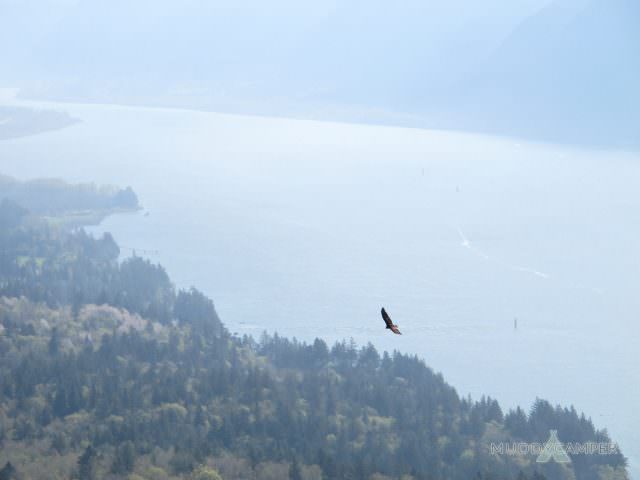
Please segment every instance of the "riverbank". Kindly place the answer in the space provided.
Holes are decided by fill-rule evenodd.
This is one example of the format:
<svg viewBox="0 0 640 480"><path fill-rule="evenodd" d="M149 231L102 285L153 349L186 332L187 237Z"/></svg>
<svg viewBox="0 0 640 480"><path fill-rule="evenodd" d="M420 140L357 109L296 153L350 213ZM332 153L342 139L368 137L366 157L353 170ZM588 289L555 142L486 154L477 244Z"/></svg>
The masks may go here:
<svg viewBox="0 0 640 480"><path fill-rule="evenodd" d="M84 210L68 212L63 214L43 217L50 224L65 228L73 228L97 226L107 218L112 215L125 214L135 214L142 210L142 207L136 207L134 208L115 208L103 210Z"/></svg>

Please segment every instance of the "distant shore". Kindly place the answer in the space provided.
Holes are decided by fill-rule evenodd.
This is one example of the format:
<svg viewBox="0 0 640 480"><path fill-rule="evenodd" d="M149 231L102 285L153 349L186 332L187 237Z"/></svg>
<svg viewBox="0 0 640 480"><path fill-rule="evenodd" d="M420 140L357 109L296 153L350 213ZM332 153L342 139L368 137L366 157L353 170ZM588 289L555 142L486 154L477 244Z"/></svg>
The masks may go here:
<svg viewBox="0 0 640 480"><path fill-rule="evenodd" d="M5 140L23 137L61 129L77 124L80 120L71 116L67 112L45 109L47 110L0 105L0 140Z"/></svg>
<svg viewBox="0 0 640 480"><path fill-rule="evenodd" d="M44 218L51 224L67 228L76 228L88 226L94 226L98 225L109 216L119 214L126 214L137 213L143 209L141 206L128 208L118 208L91 210L81 210L69 212L57 215L45 216Z"/></svg>

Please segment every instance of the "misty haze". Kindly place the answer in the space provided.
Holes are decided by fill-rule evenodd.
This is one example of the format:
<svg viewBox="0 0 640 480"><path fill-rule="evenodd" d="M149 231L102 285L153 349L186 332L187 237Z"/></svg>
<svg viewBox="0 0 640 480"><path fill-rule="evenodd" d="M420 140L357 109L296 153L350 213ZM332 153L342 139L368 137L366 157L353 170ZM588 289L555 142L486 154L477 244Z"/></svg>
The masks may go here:
<svg viewBox="0 0 640 480"><path fill-rule="evenodd" d="M627 0L401 2L323 1L307 5L288 1L91 2L83 0L0 1L0 480L49 478L176 479L500 479L599 480L640 478L640 374L637 363L640 262L638 126L640 122L640 4ZM615 445L614 453L569 453L567 463L526 453L495 453L497 445L546 444L553 430L564 445ZM379 310L384 306L403 334L387 331Z"/></svg>

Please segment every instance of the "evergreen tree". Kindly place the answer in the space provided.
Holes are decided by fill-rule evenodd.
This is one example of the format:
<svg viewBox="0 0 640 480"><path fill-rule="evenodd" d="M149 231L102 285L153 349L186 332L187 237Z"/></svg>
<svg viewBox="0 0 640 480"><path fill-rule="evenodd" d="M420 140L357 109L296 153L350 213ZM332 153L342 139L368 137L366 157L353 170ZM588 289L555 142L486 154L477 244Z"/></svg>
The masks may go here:
<svg viewBox="0 0 640 480"><path fill-rule="evenodd" d="M213 469L206 466L199 466L193 471L189 477L189 480L222 480L222 478L217 471Z"/></svg>
<svg viewBox="0 0 640 480"><path fill-rule="evenodd" d="M289 476L289 480L301 480L303 479L301 467L299 462L298 462L297 458L294 458L294 459L290 466Z"/></svg>
<svg viewBox="0 0 640 480"><path fill-rule="evenodd" d="M9 462L7 462L4 467L0 470L0 480L12 480L16 479L17 475L17 472L14 466Z"/></svg>
<svg viewBox="0 0 640 480"><path fill-rule="evenodd" d="M98 477L96 477L96 462L97 456L95 450L90 444L84 451L78 460L78 476L79 480L93 480Z"/></svg>
<svg viewBox="0 0 640 480"><path fill-rule="evenodd" d="M60 333L59 332L58 327L54 327L52 330L49 342L48 343L48 350L50 354L54 355L58 353L60 349L61 343Z"/></svg>
<svg viewBox="0 0 640 480"><path fill-rule="evenodd" d="M112 472L118 474L125 474L131 472L134 467L136 454L132 442L126 441L116 447L115 455L112 466Z"/></svg>

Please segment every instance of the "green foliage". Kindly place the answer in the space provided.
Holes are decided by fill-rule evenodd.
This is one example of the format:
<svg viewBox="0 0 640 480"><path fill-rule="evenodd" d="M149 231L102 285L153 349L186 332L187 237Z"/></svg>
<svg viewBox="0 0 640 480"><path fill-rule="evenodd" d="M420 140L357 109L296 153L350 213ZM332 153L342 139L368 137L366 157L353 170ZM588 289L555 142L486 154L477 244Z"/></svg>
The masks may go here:
<svg viewBox="0 0 640 480"><path fill-rule="evenodd" d="M125 441L124 443L117 445L112 466L112 472L118 474L128 473L132 471L135 463L136 454L134 446L131 441Z"/></svg>
<svg viewBox="0 0 640 480"><path fill-rule="evenodd" d="M290 467L289 474L289 479L292 480L303 480L303 476L301 466L296 457L294 459Z"/></svg>
<svg viewBox="0 0 640 480"><path fill-rule="evenodd" d="M203 335L220 334L222 325L215 310L213 302L203 294L194 288L192 288L188 291L180 291L176 298L173 312L176 319L183 324L189 325Z"/></svg>
<svg viewBox="0 0 640 480"><path fill-rule="evenodd" d="M96 466L97 454L94 448L90 444L84 451L78 460L78 478L82 480L93 480L97 478L96 473Z"/></svg>
<svg viewBox="0 0 640 480"><path fill-rule="evenodd" d="M37 223L0 231L0 295L14 297L25 296L35 301L45 302L50 306L70 305L75 317L84 304L107 304L123 308L130 312L163 323L168 323L174 319L203 335L220 335L224 331L212 301L195 289L181 291L177 294L165 270L160 266L135 256L118 263L120 250L110 234L105 234L101 239L95 239L82 231L72 233L44 224Z"/></svg>
<svg viewBox="0 0 640 480"><path fill-rule="evenodd" d="M497 401L483 396L479 401L464 398L415 356L377 351L371 344L360 348L353 342L340 342L330 347L319 338L310 345L275 336L232 338L219 321L212 301L195 289L177 293L163 268L136 257L119 262L117 245L109 235L97 240L80 231L72 233L38 223L0 231L0 325L0 438L4 443L0 461L11 460L0 473L10 477L29 465L23 454L42 462L59 461L58 478L151 477L220 478L215 470L200 466L212 461L225 478L292 479L395 478L465 480L472 478L514 478L520 470L525 480L539 475L534 458L490 455L487 446L489 439L543 441L553 427L565 442L607 441L609 437L572 408L555 407L538 399L528 415L520 409L504 414ZM549 480L560 480L572 475L579 480L625 478L624 456L577 456L571 466L543 471ZM18 256L45 260L17 262Z"/></svg>
<svg viewBox="0 0 640 480"><path fill-rule="evenodd" d="M222 478L217 471L211 468L204 466L199 466L193 471L189 477L189 480L222 480Z"/></svg>

